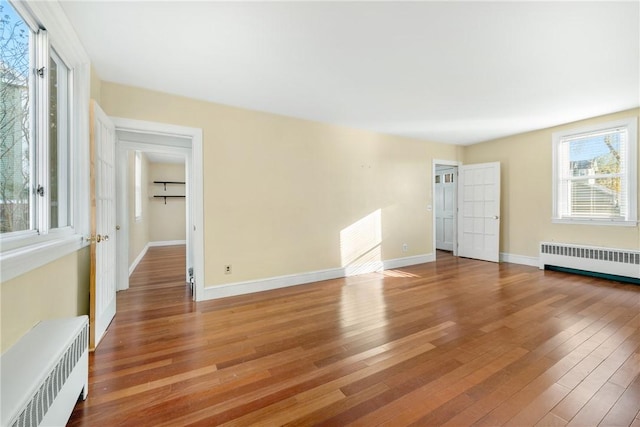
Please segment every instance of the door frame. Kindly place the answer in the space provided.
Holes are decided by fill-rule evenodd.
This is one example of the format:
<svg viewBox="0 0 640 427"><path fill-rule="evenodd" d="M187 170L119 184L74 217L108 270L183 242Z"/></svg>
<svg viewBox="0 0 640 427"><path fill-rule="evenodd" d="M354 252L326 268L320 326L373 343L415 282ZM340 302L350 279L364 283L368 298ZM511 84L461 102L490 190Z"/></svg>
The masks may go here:
<svg viewBox="0 0 640 427"><path fill-rule="evenodd" d="M147 142L132 142L117 138L116 146L121 169L118 173L117 196L117 220L121 228L121 234L128 237L119 239L120 243L118 250L118 283L122 283L117 290L128 288L129 269L128 254L129 232L127 170L126 154L130 150L150 151L185 156L185 193L187 197L186 210L187 269L193 266L194 290L193 297L196 302L204 299L204 229L203 192L202 129L115 117L110 117L116 128L116 134L127 132L141 135ZM152 142L154 137L163 137L166 141L161 144ZM177 141L172 142L171 138Z"/></svg>
<svg viewBox="0 0 640 427"><path fill-rule="evenodd" d="M435 196L436 192L435 184L436 168L438 166L443 166L456 167L456 173L459 166L463 163L458 161L433 159L432 162L431 185L432 193L432 245L434 257L436 253L436 205L435 207L436 200ZM453 235L454 233L453 240L454 243L453 248L453 255L457 257L458 251L458 235L457 230L458 226L457 222L458 212L458 203L457 196L460 190L458 177L456 177L456 194L454 211L455 209L455 217Z"/></svg>

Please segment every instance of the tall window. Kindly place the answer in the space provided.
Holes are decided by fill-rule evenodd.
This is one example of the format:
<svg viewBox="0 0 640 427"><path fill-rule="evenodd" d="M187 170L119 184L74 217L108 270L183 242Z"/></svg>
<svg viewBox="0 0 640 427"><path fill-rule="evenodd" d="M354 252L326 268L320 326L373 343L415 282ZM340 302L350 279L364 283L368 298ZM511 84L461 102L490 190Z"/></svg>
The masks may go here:
<svg viewBox="0 0 640 427"><path fill-rule="evenodd" d="M22 19L7 2L3 1L0 4L0 95L0 233L30 230L33 222L31 177L32 173L32 130L31 109L33 104L32 49L34 34Z"/></svg>
<svg viewBox="0 0 640 427"><path fill-rule="evenodd" d="M554 161L554 222L582 222L635 225L637 217L637 125L635 118L572 131L553 133Z"/></svg>
<svg viewBox="0 0 640 427"><path fill-rule="evenodd" d="M43 29L30 27L23 17L5 0L0 0L0 64L1 68L0 83L0 136L0 234L30 232L45 234L54 229L60 229L71 225L69 166L69 111L70 69L49 44L47 32Z"/></svg>
<svg viewBox="0 0 640 427"><path fill-rule="evenodd" d="M90 67L89 59L64 15L64 11L57 2L39 2L0 0L0 261L2 265L2 280L8 280L75 251L87 245L85 237L90 230L89 171L89 89Z"/></svg>
<svg viewBox="0 0 640 427"><path fill-rule="evenodd" d="M134 181L135 190L134 188L135 199L134 203L135 207L135 221L142 219L142 171L141 152L136 150L135 155L134 169L135 183Z"/></svg>

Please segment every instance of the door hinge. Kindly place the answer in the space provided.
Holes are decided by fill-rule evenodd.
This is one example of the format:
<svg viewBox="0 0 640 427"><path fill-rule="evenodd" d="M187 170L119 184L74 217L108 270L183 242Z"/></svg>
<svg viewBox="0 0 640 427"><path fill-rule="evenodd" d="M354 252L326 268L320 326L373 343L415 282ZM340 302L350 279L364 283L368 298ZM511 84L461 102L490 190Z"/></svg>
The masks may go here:
<svg viewBox="0 0 640 427"><path fill-rule="evenodd" d="M42 197L44 197L45 191L43 186L39 185L38 185L36 189L36 194Z"/></svg>
<svg viewBox="0 0 640 427"><path fill-rule="evenodd" d="M45 71L45 67L41 67L41 68L36 69L36 74L41 77L44 78Z"/></svg>

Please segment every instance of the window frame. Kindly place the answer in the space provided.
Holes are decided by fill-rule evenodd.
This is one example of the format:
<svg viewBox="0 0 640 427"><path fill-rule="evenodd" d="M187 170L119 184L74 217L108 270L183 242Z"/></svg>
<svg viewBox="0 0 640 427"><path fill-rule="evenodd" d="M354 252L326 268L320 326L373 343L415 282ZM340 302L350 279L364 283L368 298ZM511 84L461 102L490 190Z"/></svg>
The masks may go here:
<svg viewBox="0 0 640 427"><path fill-rule="evenodd" d="M68 70L67 79L68 89L67 123L68 141L68 178L69 226L49 229L50 204L47 190L46 197L36 197L34 202L39 204L36 209L36 215L46 217L44 230L29 230L0 234L0 262L2 266L2 281L10 280L55 260L68 255L88 245L84 238L89 234L90 216L89 191L89 97L90 61L60 5L56 2L28 2L7 0L31 29L37 31L46 37L47 53L44 57L35 58L34 68L46 59L45 67L49 68L49 52L54 51L57 58L65 64ZM44 110L48 115L48 100L42 99L43 93L38 93L34 102L35 122L42 116L42 107L44 100L47 106ZM47 156L47 147L42 147L42 138L31 139L40 156ZM48 168L39 165L39 180L48 179ZM33 220L40 226L44 220L40 217Z"/></svg>
<svg viewBox="0 0 640 427"><path fill-rule="evenodd" d="M618 120L556 132L552 133L552 192L553 202L552 223L565 224L577 224L623 226L629 226L633 227L637 225L638 204L637 185L638 151L637 116ZM577 137L583 135L595 133L613 129L614 128L623 128L627 129L626 168L622 175L626 183L628 211L626 217L614 218L575 216L562 215L561 208L563 203L560 199L561 195L560 186L562 179L560 175L563 167L560 163L562 158L560 151L564 140Z"/></svg>

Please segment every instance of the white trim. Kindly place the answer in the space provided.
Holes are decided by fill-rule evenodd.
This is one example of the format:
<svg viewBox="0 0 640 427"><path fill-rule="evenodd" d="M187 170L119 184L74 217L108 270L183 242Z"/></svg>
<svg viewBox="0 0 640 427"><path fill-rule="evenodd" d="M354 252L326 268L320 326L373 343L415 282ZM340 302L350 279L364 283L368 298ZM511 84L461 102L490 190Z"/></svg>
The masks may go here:
<svg viewBox="0 0 640 427"><path fill-rule="evenodd" d="M20 12L26 11L34 17L38 24L44 26L47 30L52 43L55 47L62 60L72 67L80 63L89 64L90 59L61 6L57 1L46 1L38 2L16 1L11 0L11 5Z"/></svg>
<svg viewBox="0 0 640 427"><path fill-rule="evenodd" d="M182 245L186 245L186 240L173 240L169 241L157 241L149 242L148 245L150 247L160 247L165 246Z"/></svg>
<svg viewBox="0 0 640 427"><path fill-rule="evenodd" d="M356 276L369 273L380 272L384 269L382 261L371 261L362 264L358 264L350 265L344 267L344 277L349 277Z"/></svg>
<svg viewBox="0 0 640 427"><path fill-rule="evenodd" d="M342 267L340 268L328 269L297 274L287 275L255 280L205 287L202 300L207 300L216 299L259 292L329 280L340 278L349 277L347 273L349 267ZM427 254L395 259L380 262L386 270L435 261L435 254ZM366 273L361 271L361 275ZM377 271L381 271L380 267Z"/></svg>
<svg viewBox="0 0 640 427"><path fill-rule="evenodd" d="M533 257L521 255L505 253L501 252L500 255L500 262L503 262L516 264L525 265L538 268L539 266L539 257Z"/></svg>
<svg viewBox="0 0 640 427"><path fill-rule="evenodd" d="M204 300L223 298L232 296L241 295L299 285L345 277L345 268L335 268L298 274L281 276L250 281L232 283L204 288Z"/></svg>
<svg viewBox="0 0 640 427"><path fill-rule="evenodd" d="M130 237L129 230L129 214L128 185L129 168L127 155L127 151L121 149L118 139L116 137L116 219L116 223L120 228L117 232L118 237L116 240L117 247L116 254L116 275L117 291L125 290L129 288L129 278L135 266L127 268L122 266L129 266L129 241Z"/></svg>
<svg viewBox="0 0 640 427"><path fill-rule="evenodd" d="M434 253L419 255L412 256L394 259L388 260L383 261L384 270L395 269L403 267L432 262L436 261L436 256L434 251Z"/></svg>
<svg viewBox="0 0 640 427"><path fill-rule="evenodd" d="M557 224L576 224L581 225L604 226L614 226L631 227L635 227L638 225L638 221L621 221L609 219L585 218L586 219L572 218L552 218L552 223Z"/></svg>
<svg viewBox="0 0 640 427"><path fill-rule="evenodd" d="M129 267L128 277L129 275L129 278L142 260L146 254L149 248L149 243L147 243L142 250L134 260Z"/></svg>
<svg viewBox="0 0 640 427"><path fill-rule="evenodd" d="M142 219L142 156L141 151L137 150L134 153L134 218L137 223Z"/></svg>
<svg viewBox="0 0 640 427"><path fill-rule="evenodd" d="M185 173L187 177L186 192L188 203L186 203L186 233L187 259L185 275L187 281L189 268L193 268L194 288L194 300L199 301L204 299L204 240L203 161L203 136L202 129L168 124L115 117L111 117L118 131L122 131L148 135L171 136L190 140L190 148L185 146L175 146L175 144L163 145L148 143L118 141L118 149L136 149L177 153L185 155ZM121 209L121 229L124 235L128 235L128 214ZM126 184L125 191L119 195L119 203L127 204ZM126 264L122 264L118 269L122 270Z"/></svg>
<svg viewBox="0 0 640 427"><path fill-rule="evenodd" d="M115 123L118 130L146 134L165 136L174 136L180 138L185 138L194 137L198 134L202 135L202 130L198 128L194 128L177 125L154 122L117 117L111 117L111 120Z"/></svg>
<svg viewBox="0 0 640 427"><path fill-rule="evenodd" d="M0 254L1 272L1 276L0 280L3 282L12 279L79 250L86 245L81 236L75 235L50 240L38 244L22 247Z"/></svg>

